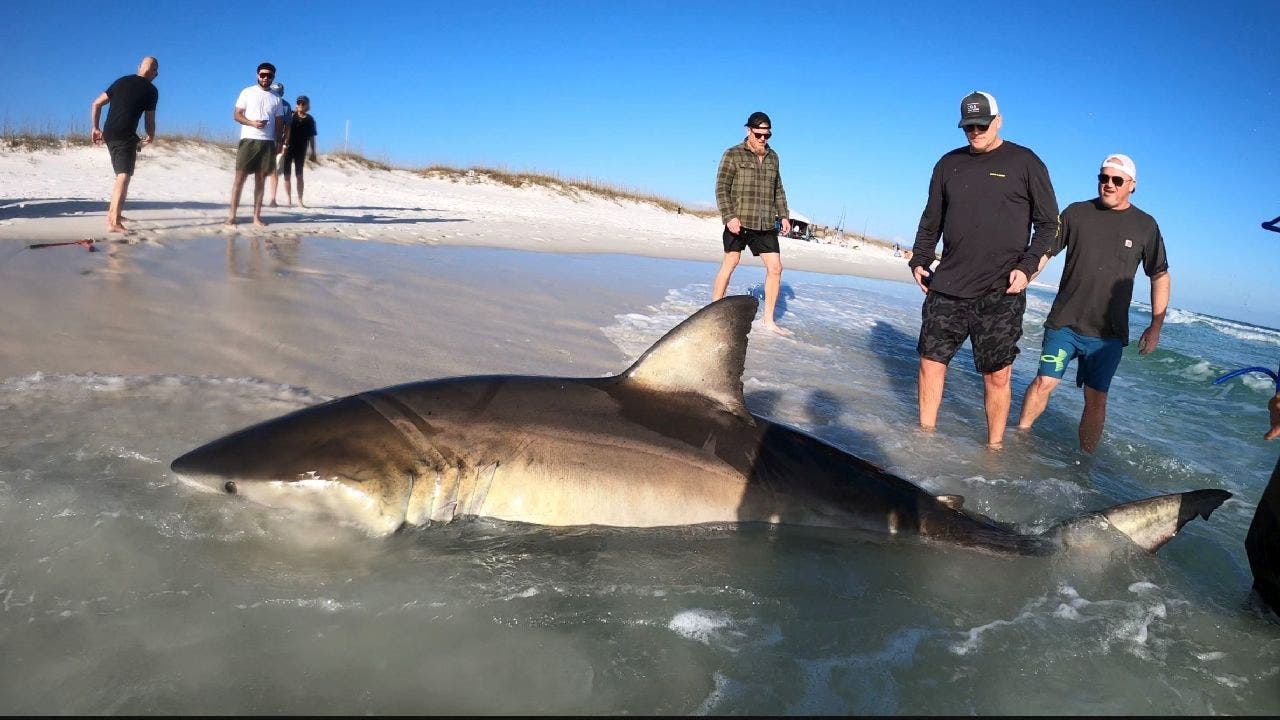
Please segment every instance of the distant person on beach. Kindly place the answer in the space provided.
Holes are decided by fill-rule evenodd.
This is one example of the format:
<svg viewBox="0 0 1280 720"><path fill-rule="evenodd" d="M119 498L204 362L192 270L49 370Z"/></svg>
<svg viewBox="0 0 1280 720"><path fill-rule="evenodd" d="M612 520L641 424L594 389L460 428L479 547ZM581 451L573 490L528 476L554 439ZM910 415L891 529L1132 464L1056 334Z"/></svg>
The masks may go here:
<svg viewBox="0 0 1280 720"><path fill-rule="evenodd" d="M249 172L254 174L254 197L253 224L260 226L267 225L261 218L265 176L272 171L276 147L281 141L284 128L282 123L284 106L281 98L271 93L268 89L277 71L272 63L263 62L258 67L256 84L241 91L234 106L233 118L242 126L231 196L230 213L225 225L232 226L237 224L237 211L244 183Z"/></svg>
<svg viewBox="0 0 1280 720"><path fill-rule="evenodd" d="M776 324L774 317L783 268L780 260L779 231L785 235L790 231L789 211L780 173L780 156L768 145L771 134L771 119L763 112L753 112L746 122L747 133L744 142L728 148L723 154L716 180L716 197L724 228L722 239L725 256L715 280L712 300L718 300L725 296L733 272L739 263L742 250L749 247L754 255L759 256L766 268L764 288L764 322L766 328L779 335L791 335L790 331ZM780 225L775 224L780 217Z"/></svg>
<svg viewBox="0 0 1280 720"><path fill-rule="evenodd" d="M116 177L107 217L108 232L121 233L128 231L123 224L123 211L140 146L152 143L155 136L155 114L158 103L158 90L153 83L159 72L158 59L148 56L141 61L136 74L123 76L114 82L94 100L91 106L92 142L96 144L106 143ZM104 128L98 129L102 106L110 104ZM140 139L136 133L139 119L145 116L145 136Z"/></svg>
<svg viewBox="0 0 1280 720"><path fill-rule="evenodd" d="M949 362L967 338L971 340L975 367L984 380L984 403L990 448L1000 448L1011 404L1011 366L1017 354L1026 302L1025 289L1057 230L1058 205L1046 166L1030 149L999 138L1003 120L994 96L978 90L962 99L959 125L969 144L945 154L934 167L927 200L908 265L925 297L917 351L920 357L918 381L919 420L923 429L935 428ZM932 271L939 237L943 244L943 261Z"/></svg>
<svg viewBox="0 0 1280 720"><path fill-rule="evenodd" d="M295 111L288 120L289 128L286 137L284 150L281 155L283 166L281 172L288 202L292 207L292 197L290 185L290 170L292 169L296 179L298 203L303 208L307 207L303 199L305 163L309 155L310 161L318 163L315 142L317 131L315 120L309 113L310 106L309 97L300 94L297 98Z"/></svg>
<svg viewBox="0 0 1280 720"><path fill-rule="evenodd" d="M269 91L281 99L283 106L283 117L284 129L281 142L278 146L270 179L270 207L277 207L277 200L278 180L283 166L285 149L289 141L289 119L293 113L293 109L284 97L284 85L279 82L271 83Z"/></svg>
<svg viewBox="0 0 1280 720"><path fill-rule="evenodd" d="M1022 431L1030 428L1046 407L1072 359L1078 359L1076 382L1084 391L1084 406L1078 430L1079 445L1087 453L1094 453L1103 431L1109 386L1129 342L1128 317L1136 271L1140 263L1150 280L1151 324L1140 334L1139 351L1143 356L1153 352L1158 344L1170 296L1171 283L1163 238L1155 219L1131 203L1131 195L1136 189L1136 165L1127 155L1115 154L1105 157L1098 175L1099 195L1093 199L1071 204L1060 216L1060 231L1038 264L1040 269L1065 247L1068 251L1057 296L1045 323L1043 346L1037 377L1028 385L1018 425Z"/></svg>
<svg viewBox="0 0 1280 720"><path fill-rule="evenodd" d="M1247 533L1245 544L1251 571L1254 579L1253 588L1260 598L1276 613L1280 613L1280 461L1279 459L1259 502ZM1270 430L1263 436L1267 441L1280 437L1280 391L1269 400Z"/></svg>

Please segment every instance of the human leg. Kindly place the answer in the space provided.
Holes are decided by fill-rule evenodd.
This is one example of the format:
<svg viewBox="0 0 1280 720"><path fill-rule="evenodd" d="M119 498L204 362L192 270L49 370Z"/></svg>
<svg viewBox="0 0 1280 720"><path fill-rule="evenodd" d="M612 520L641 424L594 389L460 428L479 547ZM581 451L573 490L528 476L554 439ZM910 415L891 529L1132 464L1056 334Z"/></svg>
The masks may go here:
<svg viewBox="0 0 1280 720"><path fill-rule="evenodd" d="M790 331L776 324L774 319L777 301L780 290L780 280L783 269L778 252L761 253L760 257L766 267L766 276L764 286L764 322L766 328L780 335L792 335Z"/></svg>
<svg viewBox="0 0 1280 720"><path fill-rule="evenodd" d="M261 216L261 212L263 204L266 172L261 169L257 169L254 174L254 198L253 223L258 226L267 226Z"/></svg>
<svg viewBox="0 0 1280 720"><path fill-rule="evenodd" d="M930 291L922 304L922 319L917 349L920 360L918 379L918 394L920 425L928 430L934 428L943 393L947 366L969 335L968 320L970 301Z"/></svg>
<svg viewBox="0 0 1280 720"><path fill-rule="evenodd" d="M122 217L123 207L127 199L128 189L132 175L120 172L116 177L107 216L108 232L126 232L126 228L122 223Z"/></svg>
<svg viewBox="0 0 1280 720"><path fill-rule="evenodd" d="M919 418L920 426L927 429L932 429L936 427L937 417L944 389L947 364L921 357L918 375L918 388Z"/></svg>
<svg viewBox="0 0 1280 720"><path fill-rule="evenodd" d="M741 251L725 252L721 266L714 281L712 301L716 301L724 297L733 272L739 263L741 256Z"/></svg>
<svg viewBox="0 0 1280 720"><path fill-rule="evenodd" d="M1011 403L1011 367L1019 352L1018 343L1022 334L1022 321L1026 301L1025 294L1009 295L1001 291L996 291L973 301L970 326L975 368L984 378L984 404L988 427L988 444L993 447L1001 446Z"/></svg>
<svg viewBox="0 0 1280 720"><path fill-rule="evenodd" d="M1011 404L1011 365L993 372L983 373L984 387L984 406L988 429L988 446L999 447L1002 443Z"/></svg>
<svg viewBox="0 0 1280 720"><path fill-rule="evenodd" d="M1078 354L1078 345L1075 340L1075 333L1068 328L1055 328L1045 327L1039 366L1037 376L1028 387L1025 394L1018 424L1019 429L1029 429L1046 408L1051 394L1058 385L1065 373L1068 363Z"/></svg>
<svg viewBox="0 0 1280 720"><path fill-rule="evenodd" d="M1123 352L1123 342L1116 338L1101 338L1078 336L1083 351L1079 366L1077 382L1084 388L1084 407L1079 428L1079 439L1081 448L1084 452L1092 454L1096 449L1101 437L1105 420L1107 400L1110 383L1120 363Z"/></svg>
<svg viewBox="0 0 1280 720"><path fill-rule="evenodd" d="M1276 613L1280 613L1280 461L1277 462L1269 481L1260 498L1246 536L1245 547L1253 579L1253 587L1258 594Z"/></svg>
<svg viewBox="0 0 1280 720"><path fill-rule="evenodd" d="M294 164L296 176L297 194L299 206L306 208L303 198L304 184L304 177L305 157L296 158ZM286 191L288 188L288 180L286 177Z"/></svg>
<svg viewBox="0 0 1280 720"><path fill-rule="evenodd" d="M1060 379L1045 375L1038 375L1027 387L1018 423L1018 429L1029 430L1046 408L1052 393L1059 383Z"/></svg>
<svg viewBox="0 0 1280 720"><path fill-rule="evenodd" d="M234 226L237 222L236 216L244 183L247 176L247 172L243 170L237 170L234 175L233 180L233 184L231 193L230 212L228 219L225 224Z"/></svg>
<svg viewBox="0 0 1280 720"><path fill-rule="evenodd" d="M135 168L138 142L136 137L129 140L114 140L107 143L113 169L116 175L112 196L107 215L108 232L125 232L126 230L122 223L123 206L127 198L128 187Z"/></svg>
<svg viewBox="0 0 1280 720"><path fill-rule="evenodd" d="M284 163L284 157L282 153L274 159L277 165L270 174L270 203L270 207L277 207L277 196L279 180L279 164Z"/></svg>
<svg viewBox="0 0 1280 720"><path fill-rule="evenodd" d="M1100 439L1105 421L1107 398L1107 393L1097 390L1086 385L1084 389L1084 406L1078 431L1080 446L1084 452L1091 454L1095 451Z"/></svg>

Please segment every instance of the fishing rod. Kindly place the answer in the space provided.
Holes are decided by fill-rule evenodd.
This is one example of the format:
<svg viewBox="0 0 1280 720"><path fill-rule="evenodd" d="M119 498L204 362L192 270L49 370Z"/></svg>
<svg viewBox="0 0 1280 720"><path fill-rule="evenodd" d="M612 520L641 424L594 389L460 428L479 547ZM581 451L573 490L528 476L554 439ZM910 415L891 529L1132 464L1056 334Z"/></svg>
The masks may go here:
<svg viewBox="0 0 1280 720"><path fill-rule="evenodd" d="M78 245L84 247L90 252L95 252L96 248L93 246L94 240L88 239L81 239L83 240L73 241L31 244L26 247L29 249L37 249L60 246L73 245Z"/></svg>

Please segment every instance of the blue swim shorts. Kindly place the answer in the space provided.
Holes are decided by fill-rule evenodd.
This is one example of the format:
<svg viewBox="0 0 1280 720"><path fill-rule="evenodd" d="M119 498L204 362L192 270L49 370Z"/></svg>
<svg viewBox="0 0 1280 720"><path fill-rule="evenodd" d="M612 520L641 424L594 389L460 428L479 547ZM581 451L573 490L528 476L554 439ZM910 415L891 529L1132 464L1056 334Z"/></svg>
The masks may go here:
<svg viewBox="0 0 1280 720"><path fill-rule="evenodd" d="M1087 386L1100 392L1106 393L1122 358L1124 344L1119 338L1103 338L1081 335L1066 327L1055 329L1046 327L1044 332L1043 347L1039 365L1038 374L1062 379L1071 360L1078 359L1076 382L1078 387Z"/></svg>

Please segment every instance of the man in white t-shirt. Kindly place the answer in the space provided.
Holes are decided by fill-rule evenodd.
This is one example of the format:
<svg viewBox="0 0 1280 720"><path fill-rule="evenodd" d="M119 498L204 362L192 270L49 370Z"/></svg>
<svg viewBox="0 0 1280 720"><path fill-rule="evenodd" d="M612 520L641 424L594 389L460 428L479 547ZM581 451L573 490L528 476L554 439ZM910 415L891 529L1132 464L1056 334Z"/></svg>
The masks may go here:
<svg viewBox="0 0 1280 720"><path fill-rule="evenodd" d="M253 172L255 181L253 223L258 226L266 226L261 217L266 175L273 170L276 148L283 134L284 107L282 99L268 90L277 72L273 64L264 62L257 68L257 84L244 89L235 102L233 118L242 126L231 197L230 212L226 225L233 226L237 224L236 216L243 186L248 173Z"/></svg>

